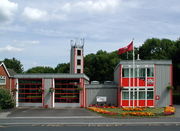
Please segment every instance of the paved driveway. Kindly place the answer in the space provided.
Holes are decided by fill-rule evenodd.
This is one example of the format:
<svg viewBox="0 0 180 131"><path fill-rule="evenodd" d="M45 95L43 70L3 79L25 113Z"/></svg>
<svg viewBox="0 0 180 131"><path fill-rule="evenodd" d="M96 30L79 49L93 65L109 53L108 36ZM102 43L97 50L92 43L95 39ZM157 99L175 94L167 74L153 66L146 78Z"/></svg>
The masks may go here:
<svg viewBox="0 0 180 131"><path fill-rule="evenodd" d="M52 109L35 108L16 108L18 109L13 109L1 112L0 113L0 118L5 118L10 117L8 118L15 117L65 117L74 118L78 117L89 118L95 118L102 117L97 114L93 112L87 110L83 108L68 108ZM178 118L180 118L180 105L175 105L176 109L175 117Z"/></svg>
<svg viewBox="0 0 180 131"><path fill-rule="evenodd" d="M98 116L97 114L87 110L83 108L72 108L50 109L34 108L20 108L12 110L10 114L7 115L7 117L78 117L76 116L81 117Z"/></svg>

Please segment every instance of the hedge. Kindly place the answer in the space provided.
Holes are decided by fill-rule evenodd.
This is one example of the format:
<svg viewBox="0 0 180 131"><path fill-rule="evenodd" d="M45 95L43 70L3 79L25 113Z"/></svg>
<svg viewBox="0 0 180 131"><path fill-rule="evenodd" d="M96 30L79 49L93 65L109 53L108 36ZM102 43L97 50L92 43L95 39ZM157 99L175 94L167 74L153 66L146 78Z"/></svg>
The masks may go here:
<svg viewBox="0 0 180 131"><path fill-rule="evenodd" d="M9 90L5 88L2 88L1 86L0 91L0 109L9 109L14 107L15 106L15 102Z"/></svg>

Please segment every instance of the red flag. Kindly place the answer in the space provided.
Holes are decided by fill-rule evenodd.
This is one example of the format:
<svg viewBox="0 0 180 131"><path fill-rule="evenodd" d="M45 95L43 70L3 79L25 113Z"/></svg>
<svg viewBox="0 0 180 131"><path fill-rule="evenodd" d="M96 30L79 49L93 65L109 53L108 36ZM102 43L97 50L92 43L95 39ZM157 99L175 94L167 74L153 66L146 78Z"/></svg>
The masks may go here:
<svg viewBox="0 0 180 131"><path fill-rule="evenodd" d="M133 40L128 46L121 48L118 50L118 54L120 55L129 51L132 51L133 49Z"/></svg>

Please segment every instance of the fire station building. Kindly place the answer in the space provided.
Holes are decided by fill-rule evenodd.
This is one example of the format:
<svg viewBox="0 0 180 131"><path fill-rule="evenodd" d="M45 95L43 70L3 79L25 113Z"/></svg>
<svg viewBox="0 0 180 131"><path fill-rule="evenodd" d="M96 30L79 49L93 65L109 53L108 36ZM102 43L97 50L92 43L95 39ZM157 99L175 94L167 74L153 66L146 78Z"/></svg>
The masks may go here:
<svg viewBox="0 0 180 131"><path fill-rule="evenodd" d="M16 101L16 107L31 107L29 106L40 107L52 108L61 107L86 107L90 105L97 104L105 104L117 106L130 107L163 107L168 106L173 104L172 97L172 89L166 88L172 86L172 62L169 60L137 60L136 59L134 69L132 65L132 61L121 61L117 66L114 71L114 81L106 81L101 84L97 81L89 82L89 77L83 74L84 58L83 46L73 44L71 47L70 69L70 73L64 74L16 74L10 75L4 64L0 64L0 84L4 86L8 85L15 95ZM11 84L7 83L11 81Z"/></svg>
<svg viewBox="0 0 180 131"><path fill-rule="evenodd" d="M118 106L127 106L150 107L156 107L154 106L163 107L174 104L173 103L172 98L172 89L170 89L166 88L172 86L172 62L168 60L137 60L138 61L135 61L134 73L134 77L133 74L133 70L132 61L121 61L117 67L115 68L114 77L115 82L118 84Z"/></svg>

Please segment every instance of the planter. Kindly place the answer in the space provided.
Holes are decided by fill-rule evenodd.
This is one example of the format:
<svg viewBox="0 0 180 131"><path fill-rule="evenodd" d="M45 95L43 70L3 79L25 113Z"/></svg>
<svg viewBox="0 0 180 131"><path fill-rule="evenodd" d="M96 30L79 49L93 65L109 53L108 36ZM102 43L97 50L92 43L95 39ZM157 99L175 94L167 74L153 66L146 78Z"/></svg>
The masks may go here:
<svg viewBox="0 0 180 131"><path fill-rule="evenodd" d="M173 115L175 112L175 107L167 106L169 107L165 107L164 110L164 115Z"/></svg>
<svg viewBox="0 0 180 131"><path fill-rule="evenodd" d="M39 94L40 93L43 93L44 91L44 89L38 89Z"/></svg>
<svg viewBox="0 0 180 131"><path fill-rule="evenodd" d="M166 90L171 90L172 89L173 91L174 87L169 85L170 86L165 87L168 89Z"/></svg>
<svg viewBox="0 0 180 131"><path fill-rule="evenodd" d="M51 87L50 89L49 87L49 93L53 93L55 90L55 89Z"/></svg>
<svg viewBox="0 0 180 131"><path fill-rule="evenodd" d="M78 88L76 89L80 91L84 89L80 87L78 87Z"/></svg>

